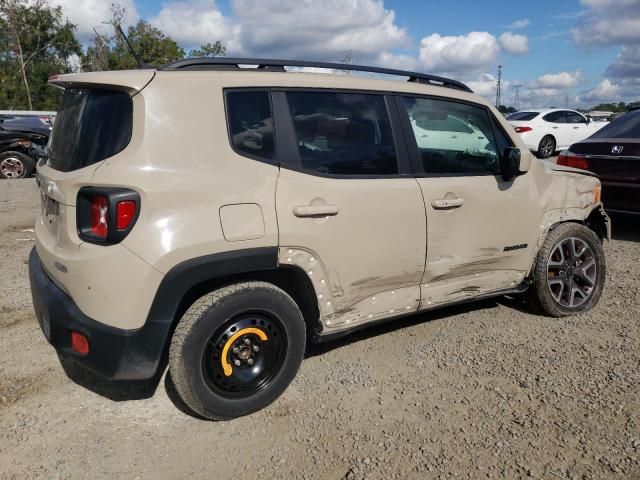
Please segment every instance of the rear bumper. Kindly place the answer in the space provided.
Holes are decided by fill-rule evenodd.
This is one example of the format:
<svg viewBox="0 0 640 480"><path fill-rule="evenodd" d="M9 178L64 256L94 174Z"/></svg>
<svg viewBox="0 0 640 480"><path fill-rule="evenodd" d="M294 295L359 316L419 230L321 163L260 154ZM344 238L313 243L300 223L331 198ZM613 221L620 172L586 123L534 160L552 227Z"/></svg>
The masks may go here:
<svg viewBox="0 0 640 480"><path fill-rule="evenodd" d="M123 330L100 323L84 315L69 296L53 283L43 268L35 248L29 257L29 271L33 303L37 319L44 334L51 345L61 354L73 358L75 362L105 378L122 380L147 379L153 377L158 368L169 333L170 324L163 322L147 322L142 328L135 330ZM84 357L71 350L71 331L77 331L86 336L89 342L90 352Z"/></svg>

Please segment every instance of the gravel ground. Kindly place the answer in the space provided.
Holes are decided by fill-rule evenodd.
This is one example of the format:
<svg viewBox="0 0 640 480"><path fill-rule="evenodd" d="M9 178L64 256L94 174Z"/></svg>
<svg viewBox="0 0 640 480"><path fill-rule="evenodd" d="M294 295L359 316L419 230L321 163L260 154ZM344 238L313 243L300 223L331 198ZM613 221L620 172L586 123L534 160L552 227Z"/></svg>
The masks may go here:
<svg viewBox="0 0 640 480"><path fill-rule="evenodd" d="M107 383L66 364L64 369L40 331L31 309L26 260L33 241L32 226L39 202L33 180L0 182L0 459L0 479L49 478L269 478L332 479L447 478L640 478L640 294L637 262L640 257L640 220L633 218L614 218L615 241L605 245L609 268L606 290L598 308L587 314L560 320L530 315L514 300L502 299L417 316L376 327L326 345L310 347L297 378L283 396L270 407L251 416L227 422L207 422L188 415L174 405L174 394L163 378L145 383Z"/></svg>

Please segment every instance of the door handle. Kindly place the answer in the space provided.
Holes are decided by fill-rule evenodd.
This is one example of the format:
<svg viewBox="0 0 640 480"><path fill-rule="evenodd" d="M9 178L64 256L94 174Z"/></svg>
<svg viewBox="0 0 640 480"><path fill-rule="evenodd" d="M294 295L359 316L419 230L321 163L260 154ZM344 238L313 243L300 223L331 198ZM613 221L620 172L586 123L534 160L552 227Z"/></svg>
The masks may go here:
<svg viewBox="0 0 640 480"><path fill-rule="evenodd" d="M296 217L317 217L334 216L339 213L339 207L331 205L308 205L304 206L297 206L293 208L293 212Z"/></svg>
<svg viewBox="0 0 640 480"><path fill-rule="evenodd" d="M558 129L560 127L556 126L551 127L554 129Z"/></svg>
<svg viewBox="0 0 640 480"><path fill-rule="evenodd" d="M460 197L455 198L445 198L433 200L431 204L434 209L450 209L457 208L461 207L464 203L464 199Z"/></svg>
<svg viewBox="0 0 640 480"><path fill-rule="evenodd" d="M578 129L581 127L577 126L574 126L573 129Z"/></svg>

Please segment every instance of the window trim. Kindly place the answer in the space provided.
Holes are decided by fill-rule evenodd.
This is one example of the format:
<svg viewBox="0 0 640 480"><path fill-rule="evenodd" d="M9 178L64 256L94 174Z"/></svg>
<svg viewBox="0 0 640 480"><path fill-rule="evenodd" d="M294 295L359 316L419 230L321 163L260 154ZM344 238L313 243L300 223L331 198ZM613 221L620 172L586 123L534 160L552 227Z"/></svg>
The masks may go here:
<svg viewBox="0 0 640 480"><path fill-rule="evenodd" d="M514 146L511 138L503 128L493 114L490 108L485 105L469 101L444 96L428 95L408 93L403 93L394 95L396 105L400 115L410 160L414 171L414 178L467 177L483 177L487 176L500 177L500 172L490 173L492 172L476 173L465 172L455 173L430 173L426 172L421 158L413 129L410 122L410 118L403 97L420 98L430 100L436 100L456 103L481 109L487 113L494 137L494 142L497 148L497 142L495 138L495 132L496 128L500 129L507 140L510 146ZM497 152L499 156L501 152Z"/></svg>
<svg viewBox="0 0 640 480"><path fill-rule="evenodd" d="M223 94L225 118L226 127L229 144L235 153L243 157L271 165L279 166L279 161L277 135L277 128L275 118L274 106L270 87L232 87L230 88L223 88ZM273 130L274 154L272 159L263 157L246 152L237 148L233 141L232 137L228 94L239 92L264 92L267 94L273 125Z"/></svg>
<svg viewBox="0 0 640 480"><path fill-rule="evenodd" d="M379 179L402 178L415 178L410 164L407 146L404 138L402 126L393 99L394 93L381 91L350 89L295 87L272 87L272 100L274 107L275 125L280 167L309 175L326 178L341 179ZM287 92L329 93L344 94L376 95L383 98L391 127L398 169L398 173L394 174L352 175L327 173L306 169L302 165L293 120L287 97Z"/></svg>

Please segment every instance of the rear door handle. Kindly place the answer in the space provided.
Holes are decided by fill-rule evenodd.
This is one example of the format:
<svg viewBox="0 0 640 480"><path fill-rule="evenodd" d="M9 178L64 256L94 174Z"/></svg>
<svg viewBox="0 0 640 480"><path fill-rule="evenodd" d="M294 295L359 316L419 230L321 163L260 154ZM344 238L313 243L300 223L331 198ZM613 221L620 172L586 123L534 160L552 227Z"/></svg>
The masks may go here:
<svg viewBox="0 0 640 480"><path fill-rule="evenodd" d="M574 126L573 129L578 129L581 127L577 126Z"/></svg>
<svg viewBox="0 0 640 480"><path fill-rule="evenodd" d="M460 197L455 198L445 198L433 200L431 204L434 209L450 209L457 208L461 207L464 203L464 199Z"/></svg>
<svg viewBox="0 0 640 480"><path fill-rule="evenodd" d="M339 207L332 205L320 205L316 206L312 205L307 205L305 206L297 206L293 208L293 212L296 217L313 217L334 216L339 213Z"/></svg>

